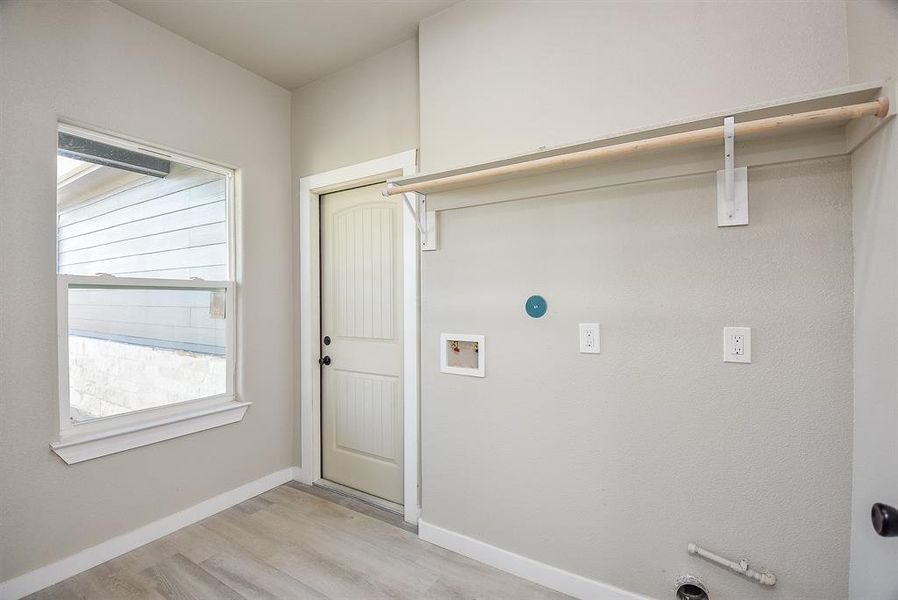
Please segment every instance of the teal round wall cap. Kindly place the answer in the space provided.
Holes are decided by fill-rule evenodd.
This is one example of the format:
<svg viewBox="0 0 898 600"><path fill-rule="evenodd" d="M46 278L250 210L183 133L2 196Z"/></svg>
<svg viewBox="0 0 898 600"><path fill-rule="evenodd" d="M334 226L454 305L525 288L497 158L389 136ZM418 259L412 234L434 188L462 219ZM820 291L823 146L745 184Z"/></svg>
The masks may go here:
<svg viewBox="0 0 898 600"><path fill-rule="evenodd" d="M539 318L545 315L547 308L547 302L541 295L532 295L526 300L525 309L528 315L533 318Z"/></svg>

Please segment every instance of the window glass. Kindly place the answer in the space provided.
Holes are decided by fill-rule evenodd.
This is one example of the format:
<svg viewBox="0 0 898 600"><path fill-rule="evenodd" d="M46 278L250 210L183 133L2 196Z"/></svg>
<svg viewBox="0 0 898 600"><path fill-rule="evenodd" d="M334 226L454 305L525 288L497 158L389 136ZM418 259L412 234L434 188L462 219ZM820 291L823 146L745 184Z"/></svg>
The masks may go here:
<svg viewBox="0 0 898 600"><path fill-rule="evenodd" d="M226 288L175 289L131 287L71 286L68 292L68 339L70 419L77 422L217 395L226 394Z"/></svg>
<svg viewBox="0 0 898 600"><path fill-rule="evenodd" d="M226 315L230 288L228 202L228 176L214 170L197 167L192 159L176 159L128 143L100 142L107 137L71 132L74 128L60 127L57 150L57 271L60 276L83 276L66 279L67 289L60 299L60 319L68 317L67 353L61 344L60 363L68 369L68 387L63 383L61 398L68 396L68 415L73 423L227 394L233 387L227 332L233 332L233 315ZM206 287L196 279L211 282Z"/></svg>
<svg viewBox="0 0 898 600"><path fill-rule="evenodd" d="M168 174L162 177L58 156L57 228L57 264L59 274L94 275L100 273L131 277L228 280L228 262L227 183L224 175L172 162Z"/></svg>

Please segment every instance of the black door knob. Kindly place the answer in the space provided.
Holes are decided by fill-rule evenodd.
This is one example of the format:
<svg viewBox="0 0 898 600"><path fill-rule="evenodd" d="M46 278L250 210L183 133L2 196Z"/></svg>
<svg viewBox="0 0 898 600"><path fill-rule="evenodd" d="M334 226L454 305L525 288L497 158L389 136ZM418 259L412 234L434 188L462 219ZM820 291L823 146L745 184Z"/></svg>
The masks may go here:
<svg viewBox="0 0 898 600"><path fill-rule="evenodd" d="M331 359L329 356L325 356L321 358L320 357L319 361L319 365L330 365L331 363Z"/></svg>
<svg viewBox="0 0 898 600"><path fill-rule="evenodd" d="M884 537L898 537L898 510L891 506L880 503L875 503L872 508L871 515L873 526L877 534Z"/></svg>

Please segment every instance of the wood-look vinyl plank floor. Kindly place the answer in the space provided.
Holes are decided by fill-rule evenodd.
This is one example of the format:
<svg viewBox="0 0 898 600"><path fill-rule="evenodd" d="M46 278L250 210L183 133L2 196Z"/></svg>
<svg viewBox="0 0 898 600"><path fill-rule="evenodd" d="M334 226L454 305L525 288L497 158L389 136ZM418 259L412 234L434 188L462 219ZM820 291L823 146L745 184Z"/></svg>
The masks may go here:
<svg viewBox="0 0 898 600"><path fill-rule="evenodd" d="M360 506L354 500L328 497L328 492L286 484L27 597L31 600L282 600L378 600L382 599L485 600L544 600L567 597L418 539L396 515L367 506Z"/></svg>
<svg viewBox="0 0 898 600"><path fill-rule="evenodd" d="M168 600L197 600L214 598L225 600L241 600L245 598L198 565L180 554L176 554L160 563L141 572L142 577L151 582L158 593Z"/></svg>
<svg viewBox="0 0 898 600"><path fill-rule="evenodd" d="M284 485L310 494L348 508L384 522L389 523L410 532L417 533L417 526L406 522L402 516L357 499L324 487L308 485L295 481L291 481Z"/></svg>

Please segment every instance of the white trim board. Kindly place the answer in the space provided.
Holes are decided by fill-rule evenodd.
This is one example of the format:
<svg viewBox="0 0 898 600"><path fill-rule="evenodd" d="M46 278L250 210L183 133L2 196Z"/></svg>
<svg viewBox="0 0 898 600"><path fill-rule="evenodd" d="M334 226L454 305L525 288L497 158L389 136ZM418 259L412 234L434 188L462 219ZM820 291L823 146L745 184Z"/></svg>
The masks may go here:
<svg viewBox="0 0 898 600"><path fill-rule="evenodd" d="M312 484L321 479L320 426L320 369L317 362L321 355L320 307L319 199L321 195L399 176L409 176L417 172L417 150L409 150L362 163L300 178L296 230L299 241L299 342L301 463L304 473L303 483ZM418 419L419 323L418 232L415 215L403 208L403 315L404 337L403 342L404 476L404 520L416 524L420 510L418 504Z"/></svg>
<svg viewBox="0 0 898 600"><path fill-rule="evenodd" d="M890 80L846 86L831 90L653 125L588 141L546 149L474 165L391 180L394 184L404 185L438 177L449 176L623 142L638 140L650 135L663 135L722 124L723 116L736 116L738 121L759 119L789 112L801 112L866 101L885 94L890 100L889 114L884 118L867 117L821 127L802 128L769 136L736 136L737 164L741 167L757 167L850 154L864 141L898 114L898 82ZM468 186L429 193L427 197L427 211L442 211L526 199L549 199L560 195L686 176L713 174L721 168L723 154L722 143L695 146L673 153L662 152L619 158L612 161L518 177L485 181L476 185L476 194Z"/></svg>
<svg viewBox="0 0 898 600"><path fill-rule="evenodd" d="M59 582L199 521L292 480L304 477L300 468L292 467L275 472L126 533L107 540L54 563L39 568L4 582L0 583L0 600L15 600Z"/></svg>
<svg viewBox="0 0 898 600"><path fill-rule="evenodd" d="M551 589L582 599L623 600L649 600L648 598L599 581L587 578L497 547L471 537L419 520L418 525L418 534L421 539Z"/></svg>
<svg viewBox="0 0 898 600"><path fill-rule="evenodd" d="M73 464L99 457L238 422L242 420L251 402L238 402L230 398L218 399L212 398L209 402L200 404L191 402L176 412L165 412L153 419L143 414L144 420L128 425L111 428L91 433L61 436L60 441L51 443L50 448L68 464Z"/></svg>
<svg viewBox="0 0 898 600"><path fill-rule="evenodd" d="M725 111L719 111L651 124L647 126L611 133L596 138L559 145L474 164L462 165L452 168L396 178L391 183L403 185L508 165L620 143L721 125L724 117L735 116L737 122L749 121L870 101L881 95L891 96L890 82L881 80L850 85L738 107ZM744 167L744 156L740 150L740 161ZM714 149L715 154L723 154L719 149Z"/></svg>

